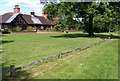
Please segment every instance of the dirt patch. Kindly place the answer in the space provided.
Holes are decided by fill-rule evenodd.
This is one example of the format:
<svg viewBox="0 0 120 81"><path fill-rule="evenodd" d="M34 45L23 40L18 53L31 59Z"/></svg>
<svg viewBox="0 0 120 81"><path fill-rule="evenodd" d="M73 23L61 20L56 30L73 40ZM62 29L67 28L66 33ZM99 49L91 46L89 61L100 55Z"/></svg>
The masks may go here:
<svg viewBox="0 0 120 81"><path fill-rule="evenodd" d="M55 63L54 61L52 65L48 63L42 64L42 69L41 67L40 71L36 71L35 70L36 68L35 67L31 69L31 70L35 71L35 72L30 75L31 77L35 77L39 75L41 75L48 71L52 69L60 63ZM56 60L64 61L62 60L64 60L72 58L74 55L70 55L66 56L62 58L62 57ZM40 67L39 65L37 68Z"/></svg>
<svg viewBox="0 0 120 81"><path fill-rule="evenodd" d="M30 76L32 77L36 77L36 76L44 74L45 72L54 68L57 64L58 63L54 63L51 67L51 64L46 64L46 63L41 66L44 66L44 68L41 68L40 71L37 71L31 74ZM35 69L36 68L31 69L34 71ZM40 67L39 65L37 68Z"/></svg>

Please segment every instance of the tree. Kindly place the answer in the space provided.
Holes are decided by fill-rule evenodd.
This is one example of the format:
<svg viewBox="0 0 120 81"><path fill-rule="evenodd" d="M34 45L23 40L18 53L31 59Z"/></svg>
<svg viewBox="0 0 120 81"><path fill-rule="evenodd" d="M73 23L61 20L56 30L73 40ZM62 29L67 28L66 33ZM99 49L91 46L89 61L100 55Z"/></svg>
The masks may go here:
<svg viewBox="0 0 120 81"><path fill-rule="evenodd" d="M116 21L115 22L118 27L119 32L120 30L120 1L118 2L116 2L112 3L114 2L109 2L109 5L114 8L118 15L116 17Z"/></svg>
<svg viewBox="0 0 120 81"><path fill-rule="evenodd" d="M49 13L48 15L52 17L59 17L65 19L69 19L74 17L79 18L81 17L85 19L84 26L85 26L84 29L88 34L88 36L93 37L94 35L95 30L94 27L94 18L98 16L102 16L100 17L105 19L103 20L107 20L101 23L105 23L106 22L108 24L114 21L114 16L116 19L115 15L116 17L116 10L115 12L114 7L110 7L112 6L110 5L106 2L102 3L101 1L101 3L89 2L62 2L57 4L52 3L45 6L44 11L48 12Z"/></svg>
<svg viewBox="0 0 120 81"><path fill-rule="evenodd" d="M61 22L63 21L60 21L54 26L56 31L58 31L62 30L63 31L65 27L63 23Z"/></svg>

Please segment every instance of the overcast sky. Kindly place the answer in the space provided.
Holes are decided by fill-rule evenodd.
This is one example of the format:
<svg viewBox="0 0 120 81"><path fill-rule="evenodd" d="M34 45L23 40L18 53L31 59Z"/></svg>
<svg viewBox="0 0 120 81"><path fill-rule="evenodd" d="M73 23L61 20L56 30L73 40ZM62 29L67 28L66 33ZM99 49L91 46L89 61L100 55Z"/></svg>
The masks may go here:
<svg viewBox="0 0 120 81"><path fill-rule="evenodd" d="M24 14L30 14L30 12L34 10L36 15L42 15L42 10L45 4L40 4L40 1L38 0L0 0L0 15L1 15L7 12L13 12L14 10L13 11L14 5L19 5L20 7L20 12Z"/></svg>

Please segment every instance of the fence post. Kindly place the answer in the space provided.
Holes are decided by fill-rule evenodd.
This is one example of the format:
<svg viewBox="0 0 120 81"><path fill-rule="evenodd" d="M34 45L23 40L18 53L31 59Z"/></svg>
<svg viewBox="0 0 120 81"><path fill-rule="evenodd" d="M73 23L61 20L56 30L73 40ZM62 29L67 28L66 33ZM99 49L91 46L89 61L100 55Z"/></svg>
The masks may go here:
<svg viewBox="0 0 120 81"><path fill-rule="evenodd" d="M58 58L60 58L60 55L58 55Z"/></svg>
<svg viewBox="0 0 120 81"><path fill-rule="evenodd" d="M61 57L62 57L61 53L60 56Z"/></svg>
<svg viewBox="0 0 120 81"><path fill-rule="evenodd" d="M81 47L79 50L82 51Z"/></svg>
<svg viewBox="0 0 120 81"><path fill-rule="evenodd" d="M58 58L63 57L60 55L62 54L58 55Z"/></svg>
<svg viewBox="0 0 120 81"><path fill-rule="evenodd" d="M14 65L10 65L10 77L12 77L14 72Z"/></svg>

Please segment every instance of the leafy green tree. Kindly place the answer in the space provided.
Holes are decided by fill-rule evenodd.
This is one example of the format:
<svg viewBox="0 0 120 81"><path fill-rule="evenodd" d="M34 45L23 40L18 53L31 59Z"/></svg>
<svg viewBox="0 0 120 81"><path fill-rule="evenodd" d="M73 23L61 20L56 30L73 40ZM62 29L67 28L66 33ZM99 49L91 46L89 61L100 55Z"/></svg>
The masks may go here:
<svg viewBox="0 0 120 81"><path fill-rule="evenodd" d="M115 22L115 26L117 26L117 30L119 30L120 32L120 1L118 2L109 2L110 7L114 8L118 15L114 18L116 18Z"/></svg>
<svg viewBox="0 0 120 81"><path fill-rule="evenodd" d="M115 22L118 16L115 11L111 6L105 5L101 5L100 8L101 12L104 11L102 14L99 14L94 17L94 31L97 32L95 31L99 32L103 32L108 31L110 32L112 28L113 29L115 24L117 23ZM107 6L109 7L104 7ZM113 31L113 30L112 29L112 31Z"/></svg>
<svg viewBox="0 0 120 81"><path fill-rule="evenodd" d="M54 27L56 31L60 31L60 30L64 31L65 26L64 25L62 22L63 21L59 21Z"/></svg>
<svg viewBox="0 0 120 81"><path fill-rule="evenodd" d="M84 28L83 26L84 30L89 34L87 35L91 37L95 35L94 34L95 30L99 30L100 28L99 26L93 24L97 22L99 22L95 20L95 17L100 19L102 24L98 23L103 27L107 27L109 28L110 26L109 24L112 22L114 22L117 15L115 10L114 8L116 7L113 7L106 2L102 3L101 1L101 3L89 2L63 2L56 4L52 3L45 6L44 11L48 12L50 14L48 14L51 18L54 17L59 17L65 20L66 19L68 20L74 18L74 17L76 18L80 18L80 17L84 18ZM109 26L107 26L108 24ZM96 28L94 27L96 26ZM99 16L101 17L98 17Z"/></svg>

